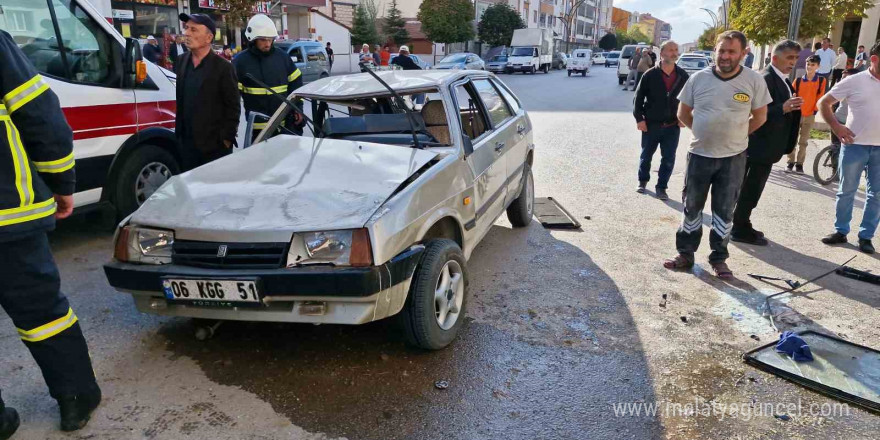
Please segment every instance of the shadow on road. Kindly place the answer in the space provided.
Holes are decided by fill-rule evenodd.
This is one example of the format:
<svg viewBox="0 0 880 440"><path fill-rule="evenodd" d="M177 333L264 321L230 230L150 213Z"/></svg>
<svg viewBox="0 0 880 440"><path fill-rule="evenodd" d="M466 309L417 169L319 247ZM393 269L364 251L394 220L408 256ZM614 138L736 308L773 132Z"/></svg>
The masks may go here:
<svg viewBox="0 0 880 440"><path fill-rule="evenodd" d="M393 319L356 327L227 322L207 343L193 340L189 319L174 319L160 330L173 354L194 358L211 381L251 391L304 429L355 439L378 438L460 439L613 438L624 422L633 438L656 438L663 435L659 419L649 417L615 418L611 404L619 402L654 402L653 388L640 339L624 298L613 281L586 254L534 223L524 230L495 226L470 259L469 318L455 342L444 350L428 353L405 346ZM437 380L449 381L449 388L442 390L434 387Z"/></svg>

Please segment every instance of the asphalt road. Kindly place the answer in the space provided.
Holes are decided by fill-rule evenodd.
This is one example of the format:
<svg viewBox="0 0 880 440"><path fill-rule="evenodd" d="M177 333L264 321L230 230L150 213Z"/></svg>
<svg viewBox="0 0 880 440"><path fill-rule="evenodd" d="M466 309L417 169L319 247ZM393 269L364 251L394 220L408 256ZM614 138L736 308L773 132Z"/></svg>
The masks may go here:
<svg viewBox="0 0 880 440"><path fill-rule="evenodd" d="M680 218L682 170L689 133L684 130L667 203L635 193L639 135L630 112L632 92L621 92L612 69L596 68L586 77L568 77L563 73L502 76L522 100L534 124L537 153L534 167L537 196L554 196L584 223L581 231L548 231L535 222L527 229L512 229L505 218L499 221L470 259L469 320L454 345L430 354L405 347L392 321L357 327L228 323L208 342L195 341L190 321L138 314L129 297L111 290L100 266L110 258L112 234L91 215L64 222L51 237L64 285L86 334L105 399L87 429L68 435L57 432L58 414L35 365L6 316L0 313L0 385L5 400L23 415L19 439L300 439L323 438L378 439L819 438L876 439L880 418L852 406L845 415L811 415L810 407L837 402L742 364L740 354L778 337L758 309L765 295L780 289L743 275L751 272L803 280L824 272L858 252L851 246L828 248L817 240L833 226L834 188L817 186L809 176L786 174L777 165L753 220L772 243L766 248L732 245L730 262L737 280L720 283L705 270L709 244L704 243L693 272L671 273L662 268L659 261L674 254L674 234ZM778 305L780 327L822 330L877 349L880 338L880 297L875 286L833 275ZM614 404L660 403L657 415L615 415ZM852 266L880 272L878 257L859 256ZM699 410L712 404L738 407L739 417ZM801 404L801 413L785 408L757 414L763 404ZM696 405L696 415L675 414L666 404ZM449 381L447 390L434 388L437 380Z"/></svg>

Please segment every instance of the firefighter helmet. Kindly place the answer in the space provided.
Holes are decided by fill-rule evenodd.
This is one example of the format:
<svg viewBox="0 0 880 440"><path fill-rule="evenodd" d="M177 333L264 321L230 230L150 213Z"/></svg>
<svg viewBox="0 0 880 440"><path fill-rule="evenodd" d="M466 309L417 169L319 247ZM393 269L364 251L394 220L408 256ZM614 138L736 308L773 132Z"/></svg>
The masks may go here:
<svg viewBox="0 0 880 440"><path fill-rule="evenodd" d="M245 32L245 35L249 41L253 41L258 38L270 38L275 39L278 35L277 29L272 19L263 14L257 14L248 21L247 28Z"/></svg>

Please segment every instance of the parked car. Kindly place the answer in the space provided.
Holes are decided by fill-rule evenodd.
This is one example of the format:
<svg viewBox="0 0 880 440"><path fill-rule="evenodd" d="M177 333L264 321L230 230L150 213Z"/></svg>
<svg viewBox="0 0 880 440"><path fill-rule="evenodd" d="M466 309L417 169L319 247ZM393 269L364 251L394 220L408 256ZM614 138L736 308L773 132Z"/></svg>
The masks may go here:
<svg viewBox="0 0 880 440"><path fill-rule="evenodd" d="M568 61L567 56L564 52L557 52L554 57L552 63L552 68L557 70L566 69Z"/></svg>
<svg viewBox="0 0 880 440"><path fill-rule="evenodd" d="M430 64L426 62L417 55L410 54L409 56L415 63L417 65L423 70L427 70L432 68ZM389 62L390 63L399 55L395 54L390 57Z"/></svg>
<svg viewBox="0 0 880 440"><path fill-rule="evenodd" d="M606 56L605 67L616 66L618 65L621 52L619 51L610 51Z"/></svg>
<svg viewBox="0 0 880 440"><path fill-rule="evenodd" d="M446 70L450 69L457 70L485 70L485 63L477 54L466 52L448 55L434 66L434 69Z"/></svg>
<svg viewBox="0 0 880 440"><path fill-rule="evenodd" d="M574 71L575 74L580 73L584 76L588 73L592 64L592 50L588 49L577 49L573 51L571 60L567 68L568 76L571 76Z"/></svg>
<svg viewBox="0 0 880 440"><path fill-rule="evenodd" d="M496 73L501 73L506 71L506 67L508 62L508 57L505 55L495 55L486 65L486 70Z"/></svg>
<svg viewBox="0 0 880 440"><path fill-rule="evenodd" d="M324 47L320 42L314 41L279 40L274 43L276 48L286 51L300 70L302 72L303 82L307 83L330 76L329 65L329 58Z"/></svg>
<svg viewBox="0 0 880 440"><path fill-rule="evenodd" d="M678 66L685 70L689 75L711 66L709 59L707 57L700 55L687 55L681 57L677 62Z"/></svg>
<svg viewBox="0 0 880 440"><path fill-rule="evenodd" d="M467 308L468 260L478 243L504 212L515 228L530 224L535 197L532 170L534 155L533 126L517 97L498 79L489 72L431 70L374 72L388 84L388 89L371 76L373 72L326 78L304 86L288 96L311 101L316 138L277 133L292 109L283 103L251 146L171 179L116 229L114 259L103 267L111 286L132 295L137 310L151 314L209 319L358 325L400 314L406 340L424 349L440 349L450 343L463 323Z"/></svg>
<svg viewBox="0 0 880 440"><path fill-rule="evenodd" d="M696 52L691 52L681 55L681 58L690 57L705 57L708 61L710 66L714 66L714 51L694 51Z"/></svg>

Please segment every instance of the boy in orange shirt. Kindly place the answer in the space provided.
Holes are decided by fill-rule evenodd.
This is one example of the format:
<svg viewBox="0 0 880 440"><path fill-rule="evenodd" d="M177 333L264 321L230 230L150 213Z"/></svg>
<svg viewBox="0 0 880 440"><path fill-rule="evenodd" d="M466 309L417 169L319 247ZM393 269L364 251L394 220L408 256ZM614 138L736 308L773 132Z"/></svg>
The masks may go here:
<svg viewBox="0 0 880 440"><path fill-rule="evenodd" d="M796 79L794 84L795 94L803 99L801 110L802 115L800 125L800 131L798 143L798 147L788 155L787 171L791 172L794 168L798 173L802 173L811 129L815 121L815 116L818 111L817 103L825 93L827 79L817 74L821 61L820 56L814 55L808 58L806 62L806 74L802 77Z"/></svg>

